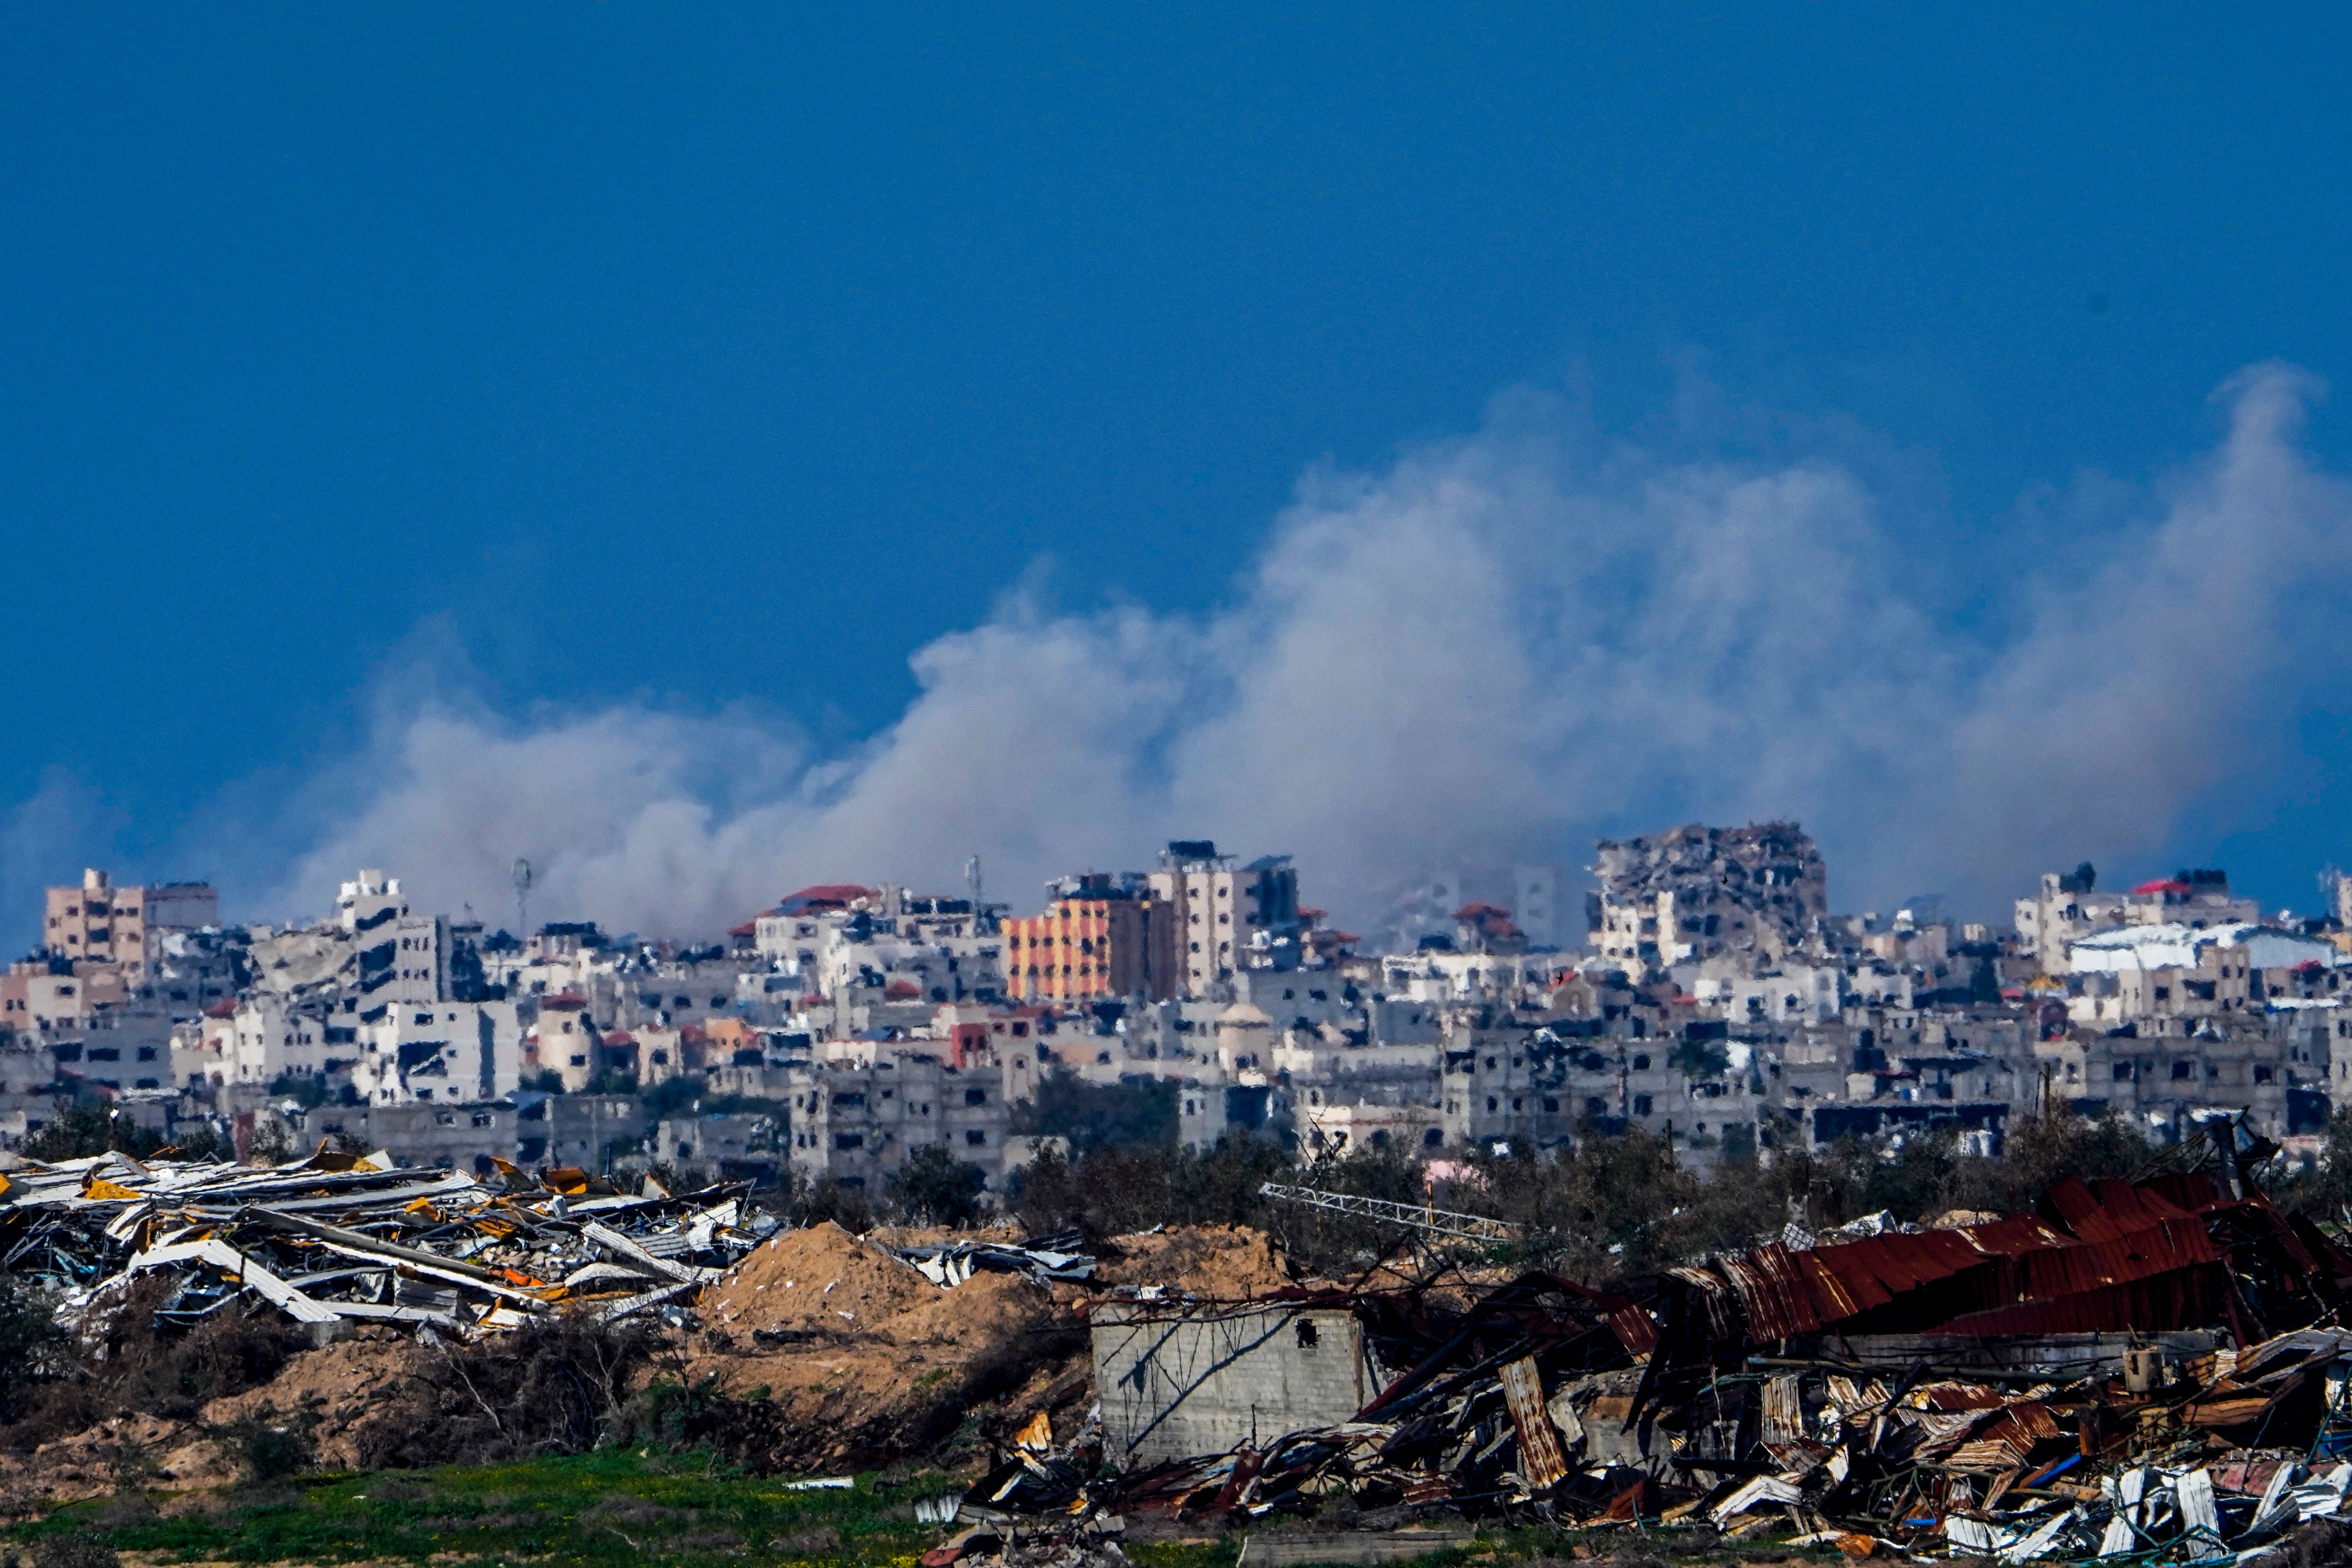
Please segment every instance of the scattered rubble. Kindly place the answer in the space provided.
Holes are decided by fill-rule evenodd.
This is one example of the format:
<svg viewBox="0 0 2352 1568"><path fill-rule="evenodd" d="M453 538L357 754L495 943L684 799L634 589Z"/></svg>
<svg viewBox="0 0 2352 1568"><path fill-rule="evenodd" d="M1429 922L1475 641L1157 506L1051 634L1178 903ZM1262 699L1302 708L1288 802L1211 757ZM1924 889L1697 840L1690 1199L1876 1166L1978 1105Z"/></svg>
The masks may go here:
<svg viewBox="0 0 2352 1568"><path fill-rule="evenodd" d="M1649 962L1752 951L1775 955L1797 952L1815 939L1827 911L1825 863L1818 847L1794 822L1778 822L1720 829L1692 824L1644 837L1599 841L1593 871L1600 889L1591 898L1591 921L1604 954Z"/></svg>
<svg viewBox="0 0 2352 1568"><path fill-rule="evenodd" d="M2311 1224L2276 1209L2218 1138L2211 1157L2127 1182L2061 1180L2028 1215L1946 1216L1942 1228L1902 1227L1879 1218L1596 1290L1541 1273L1465 1290L1457 1276L1376 1289L1293 1289L1246 1303L1173 1303L1157 1315L1130 1298L1096 1307L1097 1369L1126 1402L1158 1400L1140 1423L1124 1404L1099 1477L1078 1445L1104 1437L1092 1423L1070 1445L1017 1453L965 1494L966 1517L1116 1515L1231 1525L1287 1514L1407 1520L1453 1513L1576 1525L1781 1536L1862 1559L1883 1552L2021 1562L2105 1558L2184 1564L2289 1552L2296 1529L2336 1517L2352 1489L2352 1330L2337 1326L2352 1289L2352 1256ZM1284 1414L1234 1392L1287 1390L1346 1368L1351 1355L1373 1370L1377 1392L1343 1421L1247 1436ZM1147 1462L1144 1439L1196 1395L1244 1434L1223 1450ZM1360 1326L1360 1346L1339 1345L1328 1330L1336 1311Z"/></svg>
<svg viewBox="0 0 2352 1568"><path fill-rule="evenodd" d="M584 1304L605 1322L661 1307L680 1314L697 1291L778 1226L774 1216L746 1209L741 1184L674 1197L649 1181L632 1194L577 1170L553 1170L535 1183L510 1170L501 1188L458 1172L394 1167L386 1156L336 1153L323 1145L308 1160L264 1168L112 1153L49 1164L28 1161L0 1192L0 1268L41 1280L59 1294L69 1323L119 1300L135 1278L161 1270L176 1282L156 1314L162 1322L187 1328L239 1299L260 1298L327 1342L366 1322L460 1335L509 1329L568 1305Z"/></svg>
<svg viewBox="0 0 2352 1568"><path fill-rule="evenodd" d="M975 1269L1024 1274L1042 1285L1052 1281L1082 1282L1094 1278L1096 1259L1074 1250L1084 1244L1081 1232L1072 1229L1048 1237L1029 1239L1017 1246L982 1240L961 1239L940 1245L894 1249L898 1257L909 1263L935 1285L954 1286L969 1281Z"/></svg>
<svg viewBox="0 0 2352 1568"><path fill-rule="evenodd" d="M1299 1281L1258 1232L1209 1227L1124 1237L1097 1259L1071 1235L855 1237L833 1224L784 1231L730 1190L621 1193L573 1171L496 1184L331 1152L264 1169L112 1155L19 1171L0 1199L0 1257L89 1315L158 1273L169 1281L157 1321L184 1329L241 1300L344 1342L296 1356L274 1382L212 1403L198 1424L138 1419L54 1446L45 1473L94 1490L123 1442L168 1458L176 1481L205 1473L200 1434L269 1406L317 1409L328 1462L373 1463L366 1419L459 1342L517 1328L664 1311L689 1377L772 1406L772 1465L825 1470L952 1448L990 1467L938 1521L969 1525L931 1563L1116 1565L1126 1521L1234 1527L1293 1515L1403 1524L1459 1516L1797 1540L1859 1558L1882 1553L2189 1563L2282 1552L2352 1496L2352 1252L2261 1192L2250 1153L2220 1136L2131 1182L2061 1180L2026 1214L1948 1214L1926 1229L1875 1217L1596 1289L1540 1271L1496 1279L1488 1265L1378 1272L1351 1286ZM1219 1436L1213 1452L1168 1447L1171 1431Z"/></svg>

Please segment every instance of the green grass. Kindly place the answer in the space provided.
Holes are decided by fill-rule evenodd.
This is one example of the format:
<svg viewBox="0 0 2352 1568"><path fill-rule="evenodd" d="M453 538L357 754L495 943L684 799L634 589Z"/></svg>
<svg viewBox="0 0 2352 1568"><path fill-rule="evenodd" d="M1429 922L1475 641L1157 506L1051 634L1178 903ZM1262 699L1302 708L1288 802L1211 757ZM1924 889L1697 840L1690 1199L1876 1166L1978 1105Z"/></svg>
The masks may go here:
<svg viewBox="0 0 2352 1568"><path fill-rule="evenodd" d="M43 1520L0 1532L17 1552L57 1531L91 1531L119 1551L149 1553L166 1562L301 1563L401 1562L479 1564L483 1568L719 1568L719 1564L822 1564L825 1568L908 1568L946 1532L912 1518L915 1499L961 1489L957 1482L934 1471L887 1479L869 1473L847 1489L791 1491L787 1478L761 1479L730 1471L701 1455L613 1450L507 1465L309 1477L267 1488L217 1493L202 1510L123 1521L137 1510L108 1498L68 1506ZM1430 1553L1420 1568L1462 1568L1566 1555L1581 1541L1599 1557L1643 1547L1669 1558L1727 1564L1764 1541L1688 1554L1675 1552L1675 1531L1643 1537L1488 1524L1475 1547ZM1129 1542L1125 1552L1137 1568L1232 1568L1241 1542L1238 1535L1213 1541Z"/></svg>
<svg viewBox="0 0 2352 1568"><path fill-rule="evenodd" d="M1179 1542L1124 1542L1123 1552L1137 1568L1234 1568L1240 1551L1240 1538L1203 1544Z"/></svg>
<svg viewBox="0 0 2352 1568"><path fill-rule="evenodd" d="M941 1532L911 1518L912 1499L953 1489L945 1477L917 1477L892 1488L863 1476L847 1490L791 1491L785 1481L730 1474L695 1456L611 1451L508 1465L308 1478L255 1493L225 1493L215 1510L109 1525L99 1516L123 1511L107 1499L74 1505L9 1533L27 1544L58 1530L94 1530L118 1550L162 1554L166 1560L255 1563L466 1559L489 1564L530 1563L615 1568L753 1563L822 1563L849 1568L907 1568Z"/></svg>

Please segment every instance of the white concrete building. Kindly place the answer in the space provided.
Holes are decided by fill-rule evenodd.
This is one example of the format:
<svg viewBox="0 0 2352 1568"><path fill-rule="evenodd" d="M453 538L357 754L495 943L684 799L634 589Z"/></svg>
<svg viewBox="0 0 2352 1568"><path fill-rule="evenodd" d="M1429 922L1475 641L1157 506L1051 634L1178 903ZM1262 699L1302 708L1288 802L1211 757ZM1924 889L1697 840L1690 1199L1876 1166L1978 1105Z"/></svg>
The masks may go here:
<svg viewBox="0 0 2352 1568"><path fill-rule="evenodd" d="M309 1077L325 1072L329 1044L323 1010L300 1006L286 996L257 991L240 999L231 1016L224 1051L230 1084L268 1085L282 1076ZM341 1054L350 1056L350 1047L343 1047Z"/></svg>
<svg viewBox="0 0 2352 1568"><path fill-rule="evenodd" d="M448 994L449 940L446 918L412 914L398 880L371 868L341 885L337 900L341 927L356 950L356 989L371 1003L415 1004L437 1002Z"/></svg>
<svg viewBox="0 0 2352 1568"><path fill-rule="evenodd" d="M2071 948L2089 938L2137 926L2175 925L2195 929L2260 922L2262 912L2253 900L2231 896L2225 873L2218 870L2184 870L2173 878L2141 884L2129 891L2103 891L2083 885L2088 870L2074 874L2044 873L2039 893L2015 901L2015 925L2021 942L2036 957L2045 973L2062 975L2069 971Z"/></svg>
<svg viewBox="0 0 2352 1568"><path fill-rule="evenodd" d="M359 1028L358 1060L352 1073L354 1088L366 1104L383 1105L424 1101L463 1103L496 1100L518 1089L524 1064L524 1037L537 1008L529 1000L474 1003L396 1003L375 1011Z"/></svg>
<svg viewBox="0 0 2352 1568"><path fill-rule="evenodd" d="M1202 998L1249 964L1253 951L1267 955L1280 950L1273 939L1295 935L1299 927L1297 873L1286 857L1266 857L1244 868L1235 857L1219 856L1212 841L1176 841L1162 857L1160 868L1147 874L1153 898L1170 904L1176 934L1176 958L1184 994ZM1260 933L1270 938L1265 945L1253 941ZM1287 951L1297 953L1295 940Z"/></svg>

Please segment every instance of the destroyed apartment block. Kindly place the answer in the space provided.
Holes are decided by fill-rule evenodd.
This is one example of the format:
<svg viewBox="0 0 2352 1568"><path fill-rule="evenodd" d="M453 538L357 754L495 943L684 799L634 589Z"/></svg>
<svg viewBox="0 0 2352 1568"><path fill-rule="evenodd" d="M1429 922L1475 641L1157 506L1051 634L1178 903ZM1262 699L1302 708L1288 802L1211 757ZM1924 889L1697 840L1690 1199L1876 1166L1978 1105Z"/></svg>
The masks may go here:
<svg viewBox="0 0 2352 1568"><path fill-rule="evenodd" d="M1792 822L1777 822L1735 828L1714 828L1694 824L1646 837L1601 841L1593 871L1599 885L1588 910L1594 945L1602 956L1632 964L1661 968L1731 952L1752 952L1769 959L1818 948L1828 910L1825 862L1817 846Z"/></svg>

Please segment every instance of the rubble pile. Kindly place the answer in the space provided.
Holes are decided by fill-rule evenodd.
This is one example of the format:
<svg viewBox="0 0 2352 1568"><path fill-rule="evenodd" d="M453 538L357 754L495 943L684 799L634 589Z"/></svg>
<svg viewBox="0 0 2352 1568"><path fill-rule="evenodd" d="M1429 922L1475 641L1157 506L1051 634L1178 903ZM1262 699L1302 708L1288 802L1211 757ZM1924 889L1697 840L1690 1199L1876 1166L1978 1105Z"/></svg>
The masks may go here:
<svg viewBox="0 0 2352 1568"><path fill-rule="evenodd" d="M1594 871L1605 890L1622 899L1683 890L1695 884L1724 884L1754 891L1746 901L1759 910L1775 905L1768 889L1815 888L1825 880L1824 862L1817 845L1793 822L1780 821L1721 829L1694 823L1646 837L1598 842Z"/></svg>
<svg viewBox="0 0 2352 1568"><path fill-rule="evenodd" d="M468 1336L518 1326L563 1307L583 1308L604 1322L658 1309L681 1318L695 1294L778 1226L772 1216L746 1208L742 1184L672 1196L650 1181L630 1194L577 1170L551 1171L534 1182L510 1168L497 1186L453 1170L394 1167L387 1157L333 1152L324 1147L307 1160L268 1168L112 1153L54 1163L25 1163L0 1191L0 1268L47 1282L70 1321L113 1304L140 1276L162 1273L173 1281L157 1320L185 1328L240 1300L263 1300L325 1343L365 1323Z"/></svg>
<svg viewBox="0 0 2352 1568"><path fill-rule="evenodd" d="M1478 1510L1551 1493L1568 1479L1544 1401L1526 1392L1539 1386L1570 1387L1601 1370L1622 1367L1657 1343L1651 1320L1633 1300L1534 1273L1469 1296L1444 1287L1379 1292L1295 1289L1278 1300L1306 1309L1352 1306L1376 1363L1397 1375L1349 1422L1285 1434L1264 1447L1164 1461L1123 1476L1116 1496L1122 1510L1181 1517L1261 1516L1284 1510L1308 1510L1322 1498L1345 1491L1360 1509L1451 1507ZM1629 1483L1605 1468L1599 1478L1580 1478L1582 1491L1615 1486L1594 1500L1606 1507ZM1527 1419L1529 1407L1547 1423L1539 1435ZM1577 1419L1563 1404L1559 1418L1573 1426Z"/></svg>
<svg viewBox="0 0 2352 1568"><path fill-rule="evenodd" d="M1087 1281L1095 1276L1096 1259L1075 1249L1084 1245L1081 1232L1072 1229L1046 1237L1029 1238L1016 1245L988 1240L959 1239L940 1244L892 1249L934 1284L951 1287L968 1281L975 1270L1024 1274L1039 1284Z"/></svg>
<svg viewBox="0 0 2352 1568"><path fill-rule="evenodd" d="M0 1194L0 1258L10 1270L42 1280L72 1320L95 1326L121 1303L160 1301L156 1327L178 1335L231 1310L278 1315L313 1342L261 1383L173 1415L151 1442L176 1479L217 1463L204 1432L264 1410L317 1409L322 1458L358 1468L406 1462L434 1401L416 1391L448 1373L453 1349L520 1344L503 1330L649 1319L668 1333L687 1380L772 1411L762 1468L840 1468L948 1451L976 1455L1027 1431L1040 1446L1082 1428L1095 1390L1078 1306L1103 1285L1166 1299L1289 1287L1292 1276L1259 1233L1226 1227L1151 1233L1098 1263L1071 1234L1024 1238L1013 1232L855 1237L829 1223L795 1230L746 1206L733 1186L674 1196L650 1184L632 1194L572 1170L491 1180L326 1151L273 1168L110 1155L17 1169ZM18 1468L28 1496L70 1481L54 1462Z"/></svg>
<svg viewBox="0 0 2352 1568"><path fill-rule="evenodd" d="M1375 1392L1349 1418L1091 1478L1078 1447L1024 1451L966 1494L968 1510L1083 1516L1090 1511L1232 1524L1286 1512L1405 1520L1446 1511L1579 1524L1788 1535L1863 1558L1881 1552L1998 1558L2198 1563L2281 1551L2298 1527L2336 1516L2352 1489L2352 1330L2340 1326L2352 1289L2352 1256L2310 1222L2276 1208L2217 1139L2212 1161L2127 1182L2062 1180L2027 1214L1927 1229L1871 1221L1594 1289L1539 1272L1465 1290L1459 1276L1383 1289L1291 1290L1223 1312L1227 1344L1313 1347L1306 1324L1343 1307L1360 1327ZM1150 1366L1171 1413L1191 1394L1171 1373L1185 1357L1178 1327L1205 1312L1153 1319L1155 1342L1180 1347ZM1112 1321L1135 1325L1131 1300Z"/></svg>
<svg viewBox="0 0 2352 1568"><path fill-rule="evenodd" d="M1129 1561L1119 1543L1123 1523L1114 1516L1089 1513L1086 1518L1041 1523L1011 1519L971 1525L920 1558L921 1568L1125 1568Z"/></svg>
<svg viewBox="0 0 2352 1568"><path fill-rule="evenodd" d="M1695 937L1697 956L1759 948L1777 954L1802 948L1827 913L1825 862L1817 846L1794 822L1775 822L1734 828L1716 828L1692 824L1648 837L1599 842L1593 868L1603 909L1643 911L1654 921L1670 910L1674 932ZM1654 922L1648 930L1654 940L1661 935Z"/></svg>

